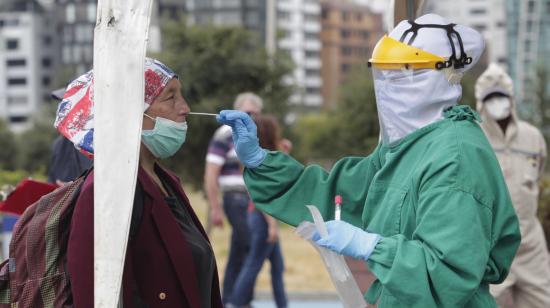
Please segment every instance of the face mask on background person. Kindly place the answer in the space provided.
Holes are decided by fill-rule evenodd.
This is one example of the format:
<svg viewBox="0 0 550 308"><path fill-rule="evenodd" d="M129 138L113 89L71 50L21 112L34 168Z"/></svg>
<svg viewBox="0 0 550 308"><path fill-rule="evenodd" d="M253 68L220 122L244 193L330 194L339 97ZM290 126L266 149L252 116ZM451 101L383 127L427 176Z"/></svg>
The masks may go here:
<svg viewBox="0 0 550 308"><path fill-rule="evenodd" d="M163 159L173 156L181 147L185 141L188 126L186 122L179 123L165 118L159 117L153 118L147 114L143 114L155 122L155 127L151 130L142 130L142 141L155 157Z"/></svg>
<svg viewBox="0 0 550 308"><path fill-rule="evenodd" d="M484 102L484 106L487 111L488 115L493 119L497 121L505 119L510 116L511 112L511 103L510 98L503 96L496 97L490 98Z"/></svg>

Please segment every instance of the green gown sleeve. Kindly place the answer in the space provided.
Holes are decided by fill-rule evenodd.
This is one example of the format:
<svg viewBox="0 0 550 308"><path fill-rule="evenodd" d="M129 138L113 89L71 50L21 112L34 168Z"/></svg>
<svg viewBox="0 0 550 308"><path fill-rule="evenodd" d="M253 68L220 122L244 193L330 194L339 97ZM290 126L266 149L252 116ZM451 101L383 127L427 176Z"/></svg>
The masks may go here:
<svg viewBox="0 0 550 308"><path fill-rule="evenodd" d="M473 194L457 188L443 187L431 189L421 194L417 206L416 227L411 240L400 234L383 238L377 246L367 262L368 266L389 294L401 303L413 304L409 307L466 307L478 289L483 279L489 270L487 266L495 241L493 234L512 234L511 241L517 240L517 223L512 215L507 216L510 220L506 222L495 216L492 209L481 201ZM503 258L512 259L515 252L515 245L504 245L510 248L499 252ZM493 220L500 220L498 225L507 230L492 230Z"/></svg>
<svg viewBox="0 0 550 308"><path fill-rule="evenodd" d="M306 206L313 205L317 207L325 220L334 219L334 207L333 200L336 195L341 195L343 199L341 219L362 228L361 218L368 188L377 168L378 161L377 156L379 151L375 150L369 157L351 157L340 159L328 173L322 167L314 165L306 167L287 155L280 152L269 152L263 164L253 169L245 169L244 178L249 192L254 204L257 208L286 223L295 226L305 220L312 221L311 216Z"/></svg>

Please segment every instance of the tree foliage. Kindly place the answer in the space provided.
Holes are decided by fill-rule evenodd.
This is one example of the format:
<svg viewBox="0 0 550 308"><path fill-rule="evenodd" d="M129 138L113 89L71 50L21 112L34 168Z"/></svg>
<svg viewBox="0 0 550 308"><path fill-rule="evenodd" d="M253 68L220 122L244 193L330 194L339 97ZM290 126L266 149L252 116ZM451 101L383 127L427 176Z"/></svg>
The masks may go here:
<svg viewBox="0 0 550 308"><path fill-rule="evenodd" d="M292 131L296 137L297 150L295 154L301 161L315 161L330 162L345 156L366 155L377 145L379 134L379 127L372 75L368 68L364 67L351 73L340 89L339 101L335 109L322 112L322 113L302 116Z"/></svg>
<svg viewBox="0 0 550 308"><path fill-rule="evenodd" d="M55 116L55 106L45 105L41 109L33 118L33 124L31 128L18 136L18 167L31 173L40 172L44 174L49 164L51 157L51 148L54 140L58 134L53 125Z"/></svg>
<svg viewBox="0 0 550 308"><path fill-rule="evenodd" d="M0 144L2 145L2 149L0 152L0 170L16 170L17 146L14 134L10 131L8 127L6 122L0 119Z"/></svg>
<svg viewBox="0 0 550 308"><path fill-rule="evenodd" d="M287 55L279 53L269 57L262 43L249 32L241 28L204 26L188 26L183 20L178 22L167 22L163 29L163 52L156 56L178 74L182 84L183 94L193 111L202 112L218 112L223 109L230 109L236 96L242 92L252 91L264 98L265 112L274 113L281 121L287 112L287 102L293 88L282 82L283 77L291 72L293 67L291 60ZM178 154L166 162L169 167L183 176L186 180L196 185L201 185L207 148L215 129L219 126L213 118L188 116L189 131L186 143Z"/></svg>

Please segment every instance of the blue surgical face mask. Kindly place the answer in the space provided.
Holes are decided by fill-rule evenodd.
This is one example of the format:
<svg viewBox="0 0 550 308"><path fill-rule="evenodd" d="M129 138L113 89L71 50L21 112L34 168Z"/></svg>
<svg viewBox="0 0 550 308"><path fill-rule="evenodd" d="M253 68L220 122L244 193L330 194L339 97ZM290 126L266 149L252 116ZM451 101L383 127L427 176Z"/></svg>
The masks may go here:
<svg viewBox="0 0 550 308"><path fill-rule="evenodd" d="M151 130L142 130L142 141L155 157L163 159L173 156L181 147L185 141L188 126L186 122L176 122L165 118L159 117L153 118L146 114L143 114L155 122L155 127Z"/></svg>

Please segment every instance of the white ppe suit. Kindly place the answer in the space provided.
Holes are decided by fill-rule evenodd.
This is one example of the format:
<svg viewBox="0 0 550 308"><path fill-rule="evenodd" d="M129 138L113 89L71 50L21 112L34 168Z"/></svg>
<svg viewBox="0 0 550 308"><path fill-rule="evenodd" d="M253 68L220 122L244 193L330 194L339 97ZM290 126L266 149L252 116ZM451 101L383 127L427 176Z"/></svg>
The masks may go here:
<svg viewBox="0 0 550 308"><path fill-rule="evenodd" d="M538 183L543 171L547 154L545 141L540 131L532 125L518 119L513 98L513 84L511 79L502 68L495 64L491 64L478 80L475 89L478 109L483 121L481 125L495 152L501 166L520 224L522 240L508 276L501 285L491 285L491 292L498 300L506 291L510 291L514 302L514 307L523 308L550 308L550 261L543 230L537 216L539 193ZM511 103L511 118L504 133L497 121L492 118L484 107L483 99L496 92L509 96Z"/></svg>

